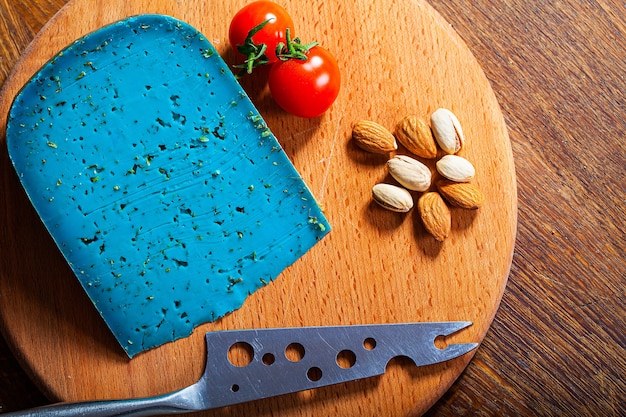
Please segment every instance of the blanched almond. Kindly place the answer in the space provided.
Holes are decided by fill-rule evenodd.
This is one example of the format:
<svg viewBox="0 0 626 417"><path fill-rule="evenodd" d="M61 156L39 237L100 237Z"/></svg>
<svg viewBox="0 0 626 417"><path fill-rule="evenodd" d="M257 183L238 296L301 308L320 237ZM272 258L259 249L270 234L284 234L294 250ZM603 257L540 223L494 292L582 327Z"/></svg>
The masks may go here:
<svg viewBox="0 0 626 417"><path fill-rule="evenodd" d="M407 212L411 210L414 204L412 196L406 189L390 184L381 183L376 185L372 189L372 195L374 200L383 207L389 210L397 212Z"/></svg>
<svg viewBox="0 0 626 417"><path fill-rule="evenodd" d="M410 190L419 191L425 191L431 186L431 171L426 165L415 159L404 155L397 155L388 161L387 164L388 171L391 176L403 186Z"/></svg>
<svg viewBox="0 0 626 417"><path fill-rule="evenodd" d="M465 138L461 125L457 117L449 110L444 108L439 108L431 116L431 126L436 140L442 150L448 154L455 154L464 146Z"/></svg>
<svg viewBox="0 0 626 417"><path fill-rule="evenodd" d="M475 175L475 169L471 163L466 159L456 155L445 155L436 163L437 171L444 177L452 181L459 182L469 182Z"/></svg>

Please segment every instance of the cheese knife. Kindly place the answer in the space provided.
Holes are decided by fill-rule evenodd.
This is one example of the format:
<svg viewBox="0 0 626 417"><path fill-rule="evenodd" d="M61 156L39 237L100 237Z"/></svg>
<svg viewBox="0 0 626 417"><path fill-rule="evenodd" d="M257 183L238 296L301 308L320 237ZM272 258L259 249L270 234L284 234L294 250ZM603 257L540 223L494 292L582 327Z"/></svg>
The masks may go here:
<svg viewBox="0 0 626 417"><path fill-rule="evenodd" d="M195 384L172 393L147 398L69 403L60 403L28 410L3 414L7 416L58 417L87 416L99 417L112 416L146 416L185 413L213 409L384 374L387 365L391 359L401 356L408 357L418 366L430 365L450 360L471 352L477 347L477 343L451 344L441 349L434 344L438 336L447 336L471 325L469 321L454 321L364 325L236 330L210 332L206 334L207 355L204 373Z"/></svg>

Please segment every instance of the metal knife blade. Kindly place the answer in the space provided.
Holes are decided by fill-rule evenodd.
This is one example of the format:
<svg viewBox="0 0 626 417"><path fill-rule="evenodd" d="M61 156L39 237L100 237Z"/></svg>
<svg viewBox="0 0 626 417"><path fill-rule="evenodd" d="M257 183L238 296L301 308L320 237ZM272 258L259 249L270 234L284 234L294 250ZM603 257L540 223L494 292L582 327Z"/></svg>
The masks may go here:
<svg viewBox="0 0 626 417"><path fill-rule="evenodd" d="M151 398L73 403L62 403L14 413L7 413L6 416L75 416L88 415L97 417L114 416L143 416L180 413L212 409L384 374L388 361L399 356L408 357L418 366L440 363L463 355L478 347L477 343L453 344L441 349L434 344L438 336L446 336L470 326L471 322L447 322L412 323L239 330L206 333L207 356L204 374L197 383L176 392ZM234 361L229 355L235 348L241 348L250 355L244 362Z"/></svg>

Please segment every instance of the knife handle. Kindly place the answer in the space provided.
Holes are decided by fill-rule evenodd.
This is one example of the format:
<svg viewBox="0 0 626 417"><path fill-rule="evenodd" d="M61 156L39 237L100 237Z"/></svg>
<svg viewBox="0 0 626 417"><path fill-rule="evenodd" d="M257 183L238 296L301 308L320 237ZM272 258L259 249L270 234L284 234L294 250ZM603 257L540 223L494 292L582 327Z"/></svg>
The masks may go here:
<svg viewBox="0 0 626 417"><path fill-rule="evenodd" d="M1 414L5 417L75 417L81 416L100 417L125 416L135 417L186 413L203 409L202 400L197 396L193 386L172 393L154 397L122 400L110 400L54 404L26 410Z"/></svg>

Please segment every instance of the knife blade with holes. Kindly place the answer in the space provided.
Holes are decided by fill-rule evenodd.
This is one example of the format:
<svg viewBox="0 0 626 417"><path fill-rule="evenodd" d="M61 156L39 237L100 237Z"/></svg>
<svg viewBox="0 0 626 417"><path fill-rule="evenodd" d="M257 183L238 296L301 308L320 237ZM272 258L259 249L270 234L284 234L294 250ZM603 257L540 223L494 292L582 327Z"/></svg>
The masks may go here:
<svg viewBox="0 0 626 417"><path fill-rule="evenodd" d="M447 336L471 325L471 321L452 322L437 322L265 329L210 332L206 334L207 354L205 370L199 381L188 387L172 393L148 398L59 404L6 414L6 416L117 416L144 416L182 413L212 409L379 375L383 374L390 360L397 357L409 357L418 367L450 360L468 353L478 347L477 343L451 344L442 348L436 347L435 338Z"/></svg>

